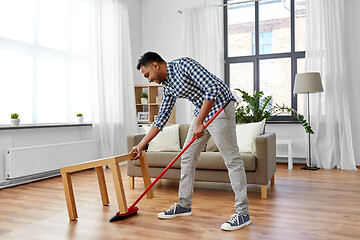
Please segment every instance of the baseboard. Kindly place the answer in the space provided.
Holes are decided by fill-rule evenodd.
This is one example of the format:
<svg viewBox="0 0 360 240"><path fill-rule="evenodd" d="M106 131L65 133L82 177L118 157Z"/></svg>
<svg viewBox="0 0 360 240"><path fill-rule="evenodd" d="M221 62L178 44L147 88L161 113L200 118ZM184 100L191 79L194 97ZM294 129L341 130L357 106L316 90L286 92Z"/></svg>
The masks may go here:
<svg viewBox="0 0 360 240"><path fill-rule="evenodd" d="M32 175L4 181L0 182L0 189L11 187L15 187L16 186L33 182L38 181L49 178L54 177L60 176L61 175L60 170L53 170L55 171L51 171L37 174ZM125 165L128 163L126 162L120 162L119 164L120 166ZM110 168L110 164L106 167Z"/></svg>
<svg viewBox="0 0 360 240"><path fill-rule="evenodd" d="M306 164L304 163L300 163L296 162L298 163L293 163L293 165L300 166L306 166ZM277 165L286 165L287 167L288 163L286 162L276 162Z"/></svg>
<svg viewBox="0 0 360 240"><path fill-rule="evenodd" d="M1 182L0 183L0 189L17 186L20 185L49 178L54 177L61 175L60 170L55 170L53 171L46 172L44 173L36 174L24 177L8 180Z"/></svg>
<svg viewBox="0 0 360 240"><path fill-rule="evenodd" d="M307 164L306 163L306 159L304 158L293 158L293 163ZM278 157L276 159L277 164L278 163L288 163L288 158Z"/></svg>

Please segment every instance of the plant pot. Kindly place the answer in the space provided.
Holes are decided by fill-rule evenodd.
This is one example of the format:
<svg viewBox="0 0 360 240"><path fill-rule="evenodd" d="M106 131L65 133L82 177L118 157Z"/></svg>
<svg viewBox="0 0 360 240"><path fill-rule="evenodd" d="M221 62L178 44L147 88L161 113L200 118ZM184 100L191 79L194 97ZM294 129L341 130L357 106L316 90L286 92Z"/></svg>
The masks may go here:
<svg viewBox="0 0 360 240"><path fill-rule="evenodd" d="M147 98L141 98L141 104L147 104Z"/></svg>
<svg viewBox="0 0 360 240"><path fill-rule="evenodd" d="M11 119L11 126L16 127L14 126L19 126L20 122L20 119Z"/></svg>
<svg viewBox="0 0 360 240"><path fill-rule="evenodd" d="M82 115L81 117L77 117L77 123L84 123L84 118Z"/></svg>

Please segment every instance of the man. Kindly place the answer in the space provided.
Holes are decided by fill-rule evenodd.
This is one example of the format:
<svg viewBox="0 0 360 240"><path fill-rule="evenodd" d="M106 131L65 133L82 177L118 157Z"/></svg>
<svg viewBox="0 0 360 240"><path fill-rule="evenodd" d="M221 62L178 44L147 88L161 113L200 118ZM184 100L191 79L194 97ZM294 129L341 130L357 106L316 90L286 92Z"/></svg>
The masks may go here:
<svg viewBox="0 0 360 240"><path fill-rule="evenodd" d="M175 203L167 210L158 214L159 219L169 219L181 216L188 216L192 215L191 208L194 187L195 171L197 158L211 135L223 157L227 167L232 188L235 194L235 206L236 214L232 215L230 220L221 225L222 230L236 230L241 228L250 224L249 209L248 211L249 202L247 196L247 185L243 162L241 158L237 144L235 128L235 116L234 99L229 88L218 78L212 74L196 61L190 58L180 58L167 63L157 53L151 52L146 52L139 60L137 67L149 82L155 82L164 86L163 93L164 97L156 120L145 137L141 141L141 142L131 150L138 155L133 159L138 159L141 155L142 150L162 129L168 120L174 105L177 98L186 98L192 102L195 107L193 119L191 123L186 141L184 147L193 137L197 138L194 142L183 154L181 160L181 177L179 187L179 203ZM204 131L204 124L229 100L231 100L230 104L225 108L217 118Z"/></svg>

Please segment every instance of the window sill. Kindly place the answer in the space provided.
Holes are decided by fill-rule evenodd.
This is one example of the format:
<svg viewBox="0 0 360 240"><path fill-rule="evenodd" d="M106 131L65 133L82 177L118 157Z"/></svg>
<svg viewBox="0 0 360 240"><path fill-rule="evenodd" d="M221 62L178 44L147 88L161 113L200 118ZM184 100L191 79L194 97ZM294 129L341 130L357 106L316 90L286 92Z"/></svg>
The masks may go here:
<svg viewBox="0 0 360 240"><path fill-rule="evenodd" d="M300 122L296 120L295 122L295 120L291 120L285 121L287 120L277 121L273 121L269 120L271 121L266 121L266 124L300 124Z"/></svg>
<svg viewBox="0 0 360 240"><path fill-rule="evenodd" d="M0 125L0 130L9 130L22 129L26 129L43 128L54 128L73 127L77 127L88 126L92 126L92 123L84 123L78 124L80 123L55 123L51 124L22 124L19 126L13 127L10 125Z"/></svg>

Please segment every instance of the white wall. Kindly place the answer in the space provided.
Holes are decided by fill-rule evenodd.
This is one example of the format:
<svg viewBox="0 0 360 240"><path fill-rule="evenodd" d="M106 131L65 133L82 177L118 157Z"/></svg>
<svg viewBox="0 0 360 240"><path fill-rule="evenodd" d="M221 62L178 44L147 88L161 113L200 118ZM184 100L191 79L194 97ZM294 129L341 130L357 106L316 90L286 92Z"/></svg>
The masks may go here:
<svg viewBox="0 0 360 240"><path fill-rule="evenodd" d="M195 7L203 4L204 0L180 0L182 1L174 0L143 0L141 8L142 10L142 48L143 52L152 51L158 52L165 60L171 60L179 57L184 56L183 46L184 30L184 17L176 11L180 10Z"/></svg>
<svg viewBox="0 0 360 240"><path fill-rule="evenodd" d="M138 59L142 54L141 43L142 45L142 25L141 4L141 0L122 0L122 2L126 3L128 7L129 23L129 25L131 41L132 59L131 58L134 73L135 83L136 83L139 78L139 73L136 68L137 63Z"/></svg>
<svg viewBox="0 0 360 240"><path fill-rule="evenodd" d="M350 102L349 104L351 116L350 118L352 131L354 151L357 166L360 165L360 148L358 147L360 144L360 118L359 103L360 79L359 56L360 58L360 17L359 13L360 9L360 1L356 0L349 0L345 2L346 19L345 19L347 28L346 31L347 38L346 47L346 54L348 62L348 66L349 88L349 96Z"/></svg>
<svg viewBox="0 0 360 240"><path fill-rule="evenodd" d="M144 53L149 51L153 51L159 53L163 57L166 62L184 56L184 48L183 44L184 34L184 20L183 15L179 14L177 10L181 10L198 6L203 4L205 0L142 0L141 13L142 11L142 52ZM191 119L192 105L186 100L182 99L178 99L175 107L176 111L176 123L189 123ZM135 84L143 84L147 83L146 79L141 76L135 80Z"/></svg>
<svg viewBox="0 0 360 240"><path fill-rule="evenodd" d="M276 138L279 139L290 139L292 140L293 148L293 157L296 158L301 158L302 160L298 159L297 163L298 162L305 162L305 158L307 158L307 153L306 149L307 149L306 143L307 145L306 139L308 136L306 133L304 128L299 124L271 124L267 123L266 126L266 132L275 132L276 134Z"/></svg>

